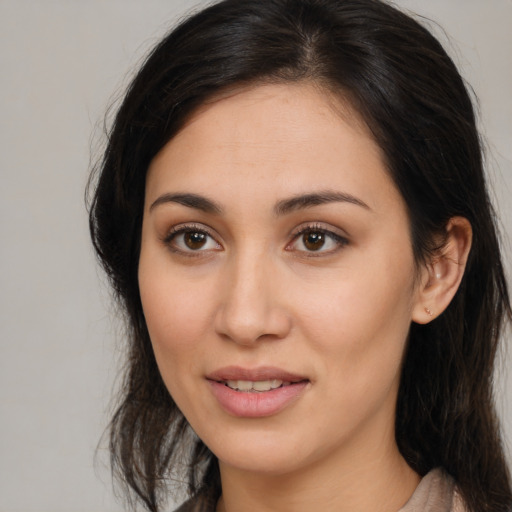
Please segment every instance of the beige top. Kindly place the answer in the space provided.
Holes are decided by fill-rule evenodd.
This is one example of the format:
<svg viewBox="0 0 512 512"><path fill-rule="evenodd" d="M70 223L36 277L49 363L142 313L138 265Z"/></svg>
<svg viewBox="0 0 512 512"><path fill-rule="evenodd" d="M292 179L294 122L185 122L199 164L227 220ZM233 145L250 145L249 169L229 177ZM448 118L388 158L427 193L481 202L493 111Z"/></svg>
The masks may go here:
<svg viewBox="0 0 512 512"><path fill-rule="evenodd" d="M464 512L465 510L461 499L456 491L456 487L452 478L440 468L431 471L424 477L423 477L415 491L409 500L398 512ZM215 512L216 505L201 497L191 498L174 512Z"/></svg>
<svg viewBox="0 0 512 512"><path fill-rule="evenodd" d="M464 512L465 508L460 497L456 491L456 487L452 478L440 468L431 471L424 477L423 477L415 491L408 501L398 512Z"/></svg>

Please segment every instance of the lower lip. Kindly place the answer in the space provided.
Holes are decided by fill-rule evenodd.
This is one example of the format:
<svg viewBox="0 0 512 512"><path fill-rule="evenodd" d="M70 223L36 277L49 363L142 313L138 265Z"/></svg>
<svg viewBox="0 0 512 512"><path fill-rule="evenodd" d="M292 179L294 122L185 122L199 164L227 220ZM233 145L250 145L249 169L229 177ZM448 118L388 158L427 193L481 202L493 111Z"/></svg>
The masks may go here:
<svg viewBox="0 0 512 512"><path fill-rule="evenodd" d="M236 417L254 418L270 416L275 414L281 411L299 398L299 397L304 390L308 382L304 381L298 382L265 392L243 392L234 390L222 383L208 380L214 395L221 406L228 413Z"/></svg>

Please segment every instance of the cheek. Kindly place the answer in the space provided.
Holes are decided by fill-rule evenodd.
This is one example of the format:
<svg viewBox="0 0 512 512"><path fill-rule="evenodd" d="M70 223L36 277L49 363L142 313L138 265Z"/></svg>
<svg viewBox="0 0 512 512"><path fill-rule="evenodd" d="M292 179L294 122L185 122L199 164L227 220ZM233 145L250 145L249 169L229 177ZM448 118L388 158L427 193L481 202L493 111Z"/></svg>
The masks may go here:
<svg viewBox="0 0 512 512"><path fill-rule="evenodd" d="M201 361L209 339L207 331L211 323L209 318L208 307L213 300L205 290L201 293L190 285L184 286L178 275L158 274L153 266L151 272L145 274L140 273L139 285L144 313L155 357L160 374L170 395L186 417L193 418L200 413L200 402L190 399L195 395L197 377L202 375Z"/></svg>
<svg viewBox="0 0 512 512"><path fill-rule="evenodd" d="M192 374L194 365L199 359L196 355L200 353L208 339L207 331L211 325L213 296L207 279L196 285L185 277L183 270L170 271L168 261L160 266L158 258L145 258L142 253L139 269L139 286L144 314L158 366L166 384L172 388L170 380L173 376Z"/></svg>
<svg viewBox="0 0 512 512"><path fill-rule="evenodd" d="M370 343L373 339L384 338L389 334L407 332L411 319L412 303L411 283L410 279L398 281L386 278L375 272L367 271L363 277L353 273L341 279L333 280L319 291L303 293L301 303L302 313L296 316L313 338L327 346L332 342L332 349L339 347L339 340L347 339L352 343L363 342ZM300 295L298 290L294 296Z"/></svg>
<svg viewBox="0 0 512 512"><path fill-rule="evenodd" d="M412 299L413 267L409 260L403 262L404 266L366 266L360 273L352 267L351 271L335 280L331 280L332 284L326 283L324 288L316 293L305 294L302 304L303 312L299 316L302 329L317 351L322 353L323 373L336 376L336 380L344 385L346 398L352 397L356 401L363 396L370 396L370 389L378 394L396 384L411 321ZM404 272L408 267L412 270Z"/></svg>

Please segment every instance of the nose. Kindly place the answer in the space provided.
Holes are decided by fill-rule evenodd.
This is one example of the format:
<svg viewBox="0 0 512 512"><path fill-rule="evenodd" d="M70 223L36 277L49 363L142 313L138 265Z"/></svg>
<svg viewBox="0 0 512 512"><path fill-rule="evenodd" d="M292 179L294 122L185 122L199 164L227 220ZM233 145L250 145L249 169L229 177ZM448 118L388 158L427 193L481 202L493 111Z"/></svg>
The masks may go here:
<svg viewBox="0 0 512 512"><path fill-rule="evenodd" d="M290 315L284 303L283 288L276 268L264 255L254 256L247 255L236 259L223 274L223 281L219 291L219 304L215 318L215 329L218 334L241 345L251 346L259 340L283 339L290 332L292 324Z"/></svg>

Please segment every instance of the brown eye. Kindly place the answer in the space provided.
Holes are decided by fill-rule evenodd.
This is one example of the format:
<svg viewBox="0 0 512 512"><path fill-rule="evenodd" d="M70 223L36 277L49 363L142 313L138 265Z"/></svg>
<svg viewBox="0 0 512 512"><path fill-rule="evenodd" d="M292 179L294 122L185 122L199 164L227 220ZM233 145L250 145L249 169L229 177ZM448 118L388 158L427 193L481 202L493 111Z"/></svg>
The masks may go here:
<svg viewBox="0 0 512 512"><path fill-rule="evenodd" d="M287 246L286 250L309 254L311 256L331 255L349 244L349 242L347 238L330 230L320 227L310 226L312 227L306 227L296 234L291 244Z"/></svg>
<svg viewBox="0 0 512 512"><path fill-rule="evenodd" d="M321 249L324 245L326 240L325 239L325 234L321 232L310 231L303 234L302 236L304 245L307 250L312 251L317 251Z"/></svg>
<svg viewBox="0 0 512 512"><path fill-rule="evenodd" d="M198 254L208 251L217 251L222 249L222 246L206 231L199 228L185 226L183 227L179 227L168 235L164 242L172 250L176 252L192 254L194 252Z"/></svg>
<svg viewBox="0 0 512 512"><path fill-rule="evenodd" d="M186 231L183 236L184 243L189 249L193 250L197 250L203 248L207 242L208 236L205 232L191 231Z"/></svg>

